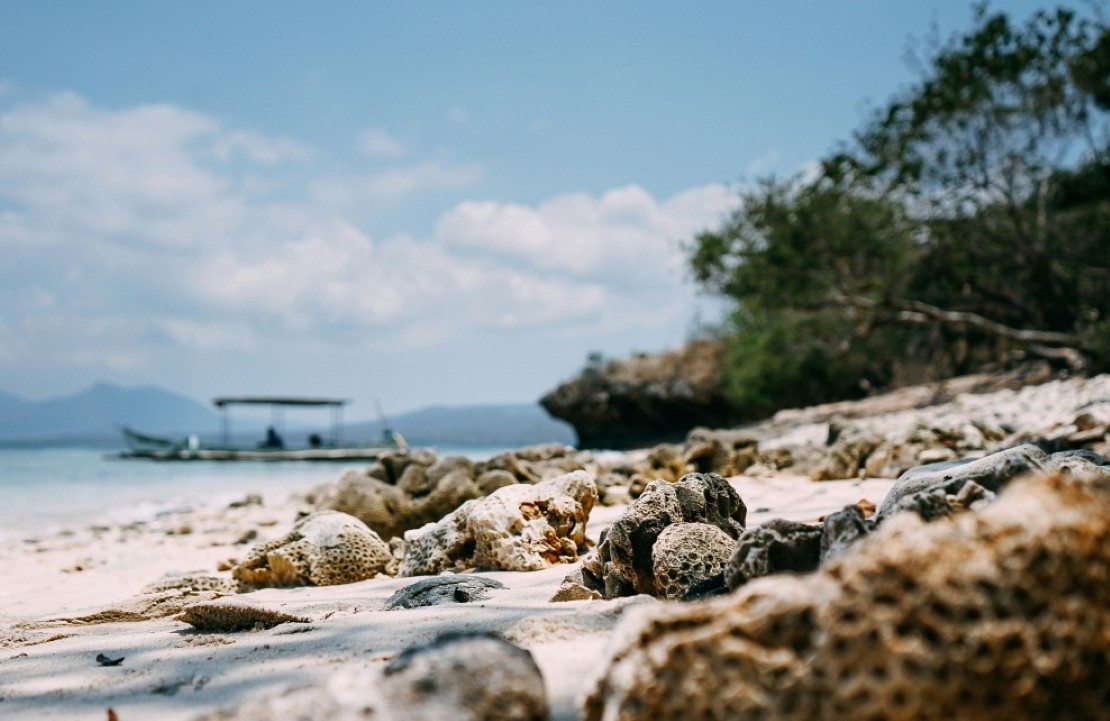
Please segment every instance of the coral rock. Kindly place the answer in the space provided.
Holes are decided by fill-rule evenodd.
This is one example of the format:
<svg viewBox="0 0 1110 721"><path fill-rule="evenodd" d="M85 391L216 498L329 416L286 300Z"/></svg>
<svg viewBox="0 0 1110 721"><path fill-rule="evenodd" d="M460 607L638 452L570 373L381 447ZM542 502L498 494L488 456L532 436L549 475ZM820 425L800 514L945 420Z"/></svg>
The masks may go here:
<svg viewBox="0 0 1110 721"><path fill-rule="evenodd" d="M1110 700L1110 474L1097 472L1086 475L1048 474L1016 481L983 510L928 524L912 514L898 514L882 524L877 531L812 575L760 578L727 598L691 605L659 607L623 624L614 634L614 655L586 704L586 721L614 721L649 718L717 719L886 719L890 721L947 721L951 719L1056 719L1065 721L1105 717Z"/></svg>
<svg viewBox="0 0 1110 721"><path fill-rule="evenodd" d="M223 599L193 605L185 608L175 619L193 626L196 631L207 633L224 633L268 629L284 623L306 623L308 619L299 617L247 603L240 600Z"/></svg>
<svg viewBox="0 0 1110 721"><path fill-rule="evenodd" d="M233 569L232 574L242 589L272 586L331 585L350 583L371 578L384 570L392 560L389 546L361 521L347 514L333 511L326 511L312 514L298 521L286 536L254 547L246 559Z"/></svg>
<svg viewBox="0 0 1110 721"><path fill-rule="evenodd" d="M662 586L657 585L653 549L661 533L669 526L676 523L703 523L716 527L733 539L741 535L746 517L746 508L736 490L717 474L688 474L675 483L652 481L640 496L613 524L604 535L597 549L583 561L584 584L610 598L643 593L656 595Z"/></svg>
<svg viewBox="0 0 1110 721"><path fill-rule="evenodd" d="M585 471L576 471L551 480L532 485L517 484L501 488L486 498L469 501L439 521L406 533L404 554L398 575L407 576L439 573L446 570L458 571L473 568L496 570L539 570L560 563L569 563L578 560L578 551L586 545L585 528L590 513L597 500L596 485Z"/></svg>
<svg viewBox="0 0 1110 721"><path fill-rule="evenodd" d="M700 583L721 573L736 541L718 527L704 523L677 523L669 526L660 533L652 548L653 570L656 586L655 595L669 599L680 599Z"/></svg>

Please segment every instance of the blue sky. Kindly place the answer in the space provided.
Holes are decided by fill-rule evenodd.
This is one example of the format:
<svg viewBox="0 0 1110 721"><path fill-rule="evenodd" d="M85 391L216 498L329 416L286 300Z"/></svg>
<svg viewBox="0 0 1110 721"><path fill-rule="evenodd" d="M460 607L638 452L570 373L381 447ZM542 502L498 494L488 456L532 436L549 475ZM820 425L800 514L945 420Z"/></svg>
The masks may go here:
<svg viewBox="0 0 1110 721"><path fill-rule="evenodd" d="M916 77L905 56L936 25L944 35L969 27L970 2L709 2L685 3L55 2L8 0L0 7L0 389L35 399L71 393L97 380L159 384L204 400L220 394L295 393L352 398L351 417L372 417L375 397L394 413L427 405L531 401L578 371L591 350L615 357L676 346L720 310L688 282L679 245L725 216L743 184L763 175L801 172L859 126L868 111ZM996 5L1023 19L1038 3L1015 1Z"/></svg>

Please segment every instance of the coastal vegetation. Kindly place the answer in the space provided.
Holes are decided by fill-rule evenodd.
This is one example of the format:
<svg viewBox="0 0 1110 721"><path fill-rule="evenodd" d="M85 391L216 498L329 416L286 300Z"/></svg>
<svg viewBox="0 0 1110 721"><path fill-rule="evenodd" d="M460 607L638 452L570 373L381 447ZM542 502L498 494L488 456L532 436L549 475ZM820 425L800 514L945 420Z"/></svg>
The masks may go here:
<svg viewBox="0 0 1110 721"><path fill-rule="evenodd" d="M1022 21L979 4L970 30L925 43L918 81L875 109L849 141L838 144L814 171L788 178L768 177L741 193L738 207L720 227L697 235L687 247L690 268L700 287L733 300L731 317L720 333L726 349L721 385L739 416L759 416L781 408L865 395L876 390L1042 359L1072 373L1110 370L1110 28L1100 13L1061 8L1039 11Z"/></svg>

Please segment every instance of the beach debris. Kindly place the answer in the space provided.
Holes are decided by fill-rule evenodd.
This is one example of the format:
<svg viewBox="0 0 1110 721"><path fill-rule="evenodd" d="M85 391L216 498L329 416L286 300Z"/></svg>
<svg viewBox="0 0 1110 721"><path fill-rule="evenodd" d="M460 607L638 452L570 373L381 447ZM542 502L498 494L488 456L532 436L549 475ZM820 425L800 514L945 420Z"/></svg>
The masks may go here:
<svg viewBox="0 0 1110 721"><path fill-rule="evenodd" d="M241 591L264 587L280 587L312 585L322 586L351 583L371 578L387 569L392 560L389 546L361 521L347 514L334 511L321 511L302 518L286 536L254 546L243 561L231 571Z"/></svg>
<svg viewBox="0 0 1110 721"><path fill-rule="evenodd" d="M429 643L409 648L399 654L383 670L379 689L390 719L421 719L425 721L548 721L549 709L542 675L531 653L496 635L484 633L455 633L443 634Z"/></svg>
<svg viewBox="0 0 1110 721"><path fill-rule="evenodd" d="M728 556L719 554L724 542L718 536L712 548L717 555L713 561L699 557L697 563L700 570L683 575L683 580L659 579L656 574L655 545L665 528L677 523L694 523L712 526L734 541L743 532L747 509L736 490L719 475L712 473L689 473L673 484L663 480L652 481L604 534L597 548L584 558L582 568L582 584L610 598L646 593L655 596L665 596L669 585L680 595L679 585L686 586L719 572ZM668 575L677 574L683 563L693 559L676 535L660 546L661 553L672 558L660 557L659 568ZM705 536L706 530L692 532Z"/></svg>
<svg viewBox="0 0 1110 721"><path fill-rule="evenodd" d="M604 597L598 592L588 588L581 583L572 581L564 580L553 596L549 600L549 602L564 602L586 600L600 600Z"/></svg>
<svg viewBox="0 0 1110 721"><path fill-rule="evenodd" d="M107 721L120 721L118 714L111 708L107 708Z"/></svg>
<svg viewBox="0 0 1110 721"><path fill-rule="evenodd" d="M931 524L912 513L893 514L873 533L811 575L787 574L754 580L729 596L696 604L659 605L620 625L613 635L613 657L585 703L585 721L655 718L712 719L882 718L894 721L939 721L956 718L1049 718L1073 721L1104 716L1110 697L1106 643L1110 630L1110 473L1050 472L1012 481L993 504Z"/></svg>
<svg viewBox="0 0 1110 721"><path fill-rule="evenodd" d="M584 471L576 471L533 485L518 484L501 488L488 497L469 501L439 521L405 533L404 552L398 572L400 576L431 575L447 571L462 571L472 568L492 570L530 571L543 569L557 564L574 562L586 544L585 530L589 515L597 500L596 487L590 475Z"/></svg>
<svg viewBox="0 0 1110 721"><path fill-rule="evenodd" d="M269 629L284 623L308 623L309 619L266 608L237 599L226 598L192 605L185 608L175 619L191 625L197 632L208 633L229 633Z"/></svg>
<svg viewBox="0 0 1110 721"><path fill-rule="evenodd" d="M472 575L452 574L423 579L398 590L387 599L386 608L390 610L403 608L407 609L428 606L470 602L488 597L491 589L505 589L504 584L495 580Z"/></svg>
<svg viewBox="0 0 1110 721"><path fill-rule="evenodd" d="M120 666L124 660L123 656L113 659L102 653L98 653L95 659L98 665L107 667Z"/></svg>

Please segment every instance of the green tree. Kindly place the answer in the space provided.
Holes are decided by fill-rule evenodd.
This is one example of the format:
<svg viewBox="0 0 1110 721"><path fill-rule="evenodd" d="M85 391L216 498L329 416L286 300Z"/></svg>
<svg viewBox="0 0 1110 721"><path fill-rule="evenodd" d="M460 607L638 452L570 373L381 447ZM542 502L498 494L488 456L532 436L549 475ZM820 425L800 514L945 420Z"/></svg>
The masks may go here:
<svg viewBox="0 0 1110 721"><path fill-rule="evenodd" d="M962 372L1018 354L1045 356L1079 369L1089 360L1110 366L1110 190L1110 34L1104 21L1064 9L1036 12L1020 25L980 4L970 31L933 43L921 80L878 109L850 143L823 161L821 175L813 180L768 180L741 195L739 207L719 229L698 235L688 249L690 266L699 284L736 301L727 385L737 404L764 412L786 404L825 400L871 387Z"/></svg>

